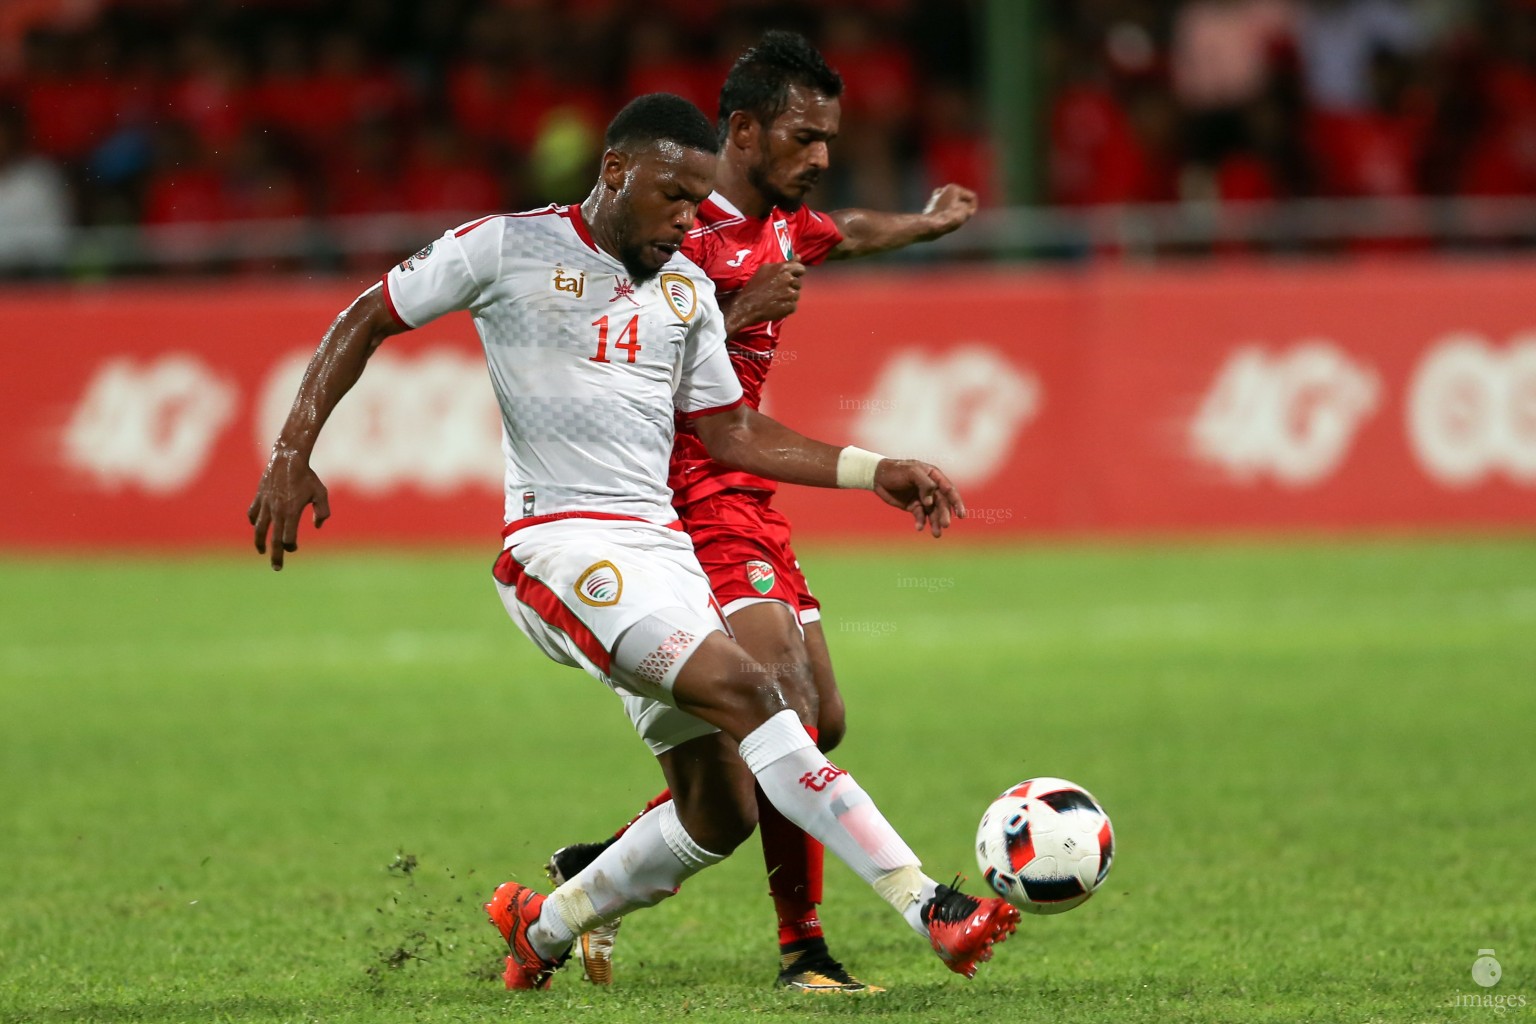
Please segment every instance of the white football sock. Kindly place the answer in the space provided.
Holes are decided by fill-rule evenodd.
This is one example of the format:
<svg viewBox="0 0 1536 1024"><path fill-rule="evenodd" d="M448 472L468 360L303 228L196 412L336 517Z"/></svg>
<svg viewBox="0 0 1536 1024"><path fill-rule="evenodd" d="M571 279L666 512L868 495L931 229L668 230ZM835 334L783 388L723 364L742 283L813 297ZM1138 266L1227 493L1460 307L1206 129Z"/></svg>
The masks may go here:
<svg viewBox="0 0 1536 1024"><path fill-rule="evenodd" d="M786 818L823 843L904 916L926 894L931 897L935 883L920 872L920 862L852 776L832 765L817 747L792 710L781 711L743 739L739 751L765 794ZM925 925L917 930L926 936Z"/></svg>
<svg viewBox="0 0 1536 1024"><path fill-rule="evenodd" d="M724 856L704 850L689 836L677 816L674 804L668 801L642 816L585 868L552 892L538 920L529 928L529 938L538 954L548 959L557 959L581 933L640 908L651 906L676 893L681 882L706 867L719 862Z"/></svg>

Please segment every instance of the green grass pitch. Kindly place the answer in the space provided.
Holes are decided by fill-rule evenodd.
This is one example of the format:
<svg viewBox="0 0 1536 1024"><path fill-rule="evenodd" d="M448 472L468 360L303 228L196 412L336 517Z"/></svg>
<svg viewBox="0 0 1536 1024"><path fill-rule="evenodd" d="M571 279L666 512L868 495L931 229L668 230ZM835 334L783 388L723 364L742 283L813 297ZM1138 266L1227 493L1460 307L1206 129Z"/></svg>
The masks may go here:
<svg viewBox="0 0 1536 1024"><path fill-rule="evenodd" d="M850 737L833 759L854 771L937 877L977 874L970 846L977 817L995 792L1030 775L1062 775L1092 788L1115 819L1119 855L1104 891L1060 918L1029 919L971 983L948 973L896 916L841 865L829 864L824 917L833 948L856 973L891 990L876 998L799 997L774 990L773 919L756 841L623 929L612 990L594 990L566 971L550 993L512 995L500 989L498 941L478 906L505 877L534 881L553 846L607 833L657 790L659 776L608 692L584 675L546 663L504 617L487 574L492 552L338 553L313 536L279 576L257 559L7 559L0 563L0 1021L760 1021L797 1020L1122 1022L1489 1021L1532 1016L1536 985L1536 544L1528 539L1047 546L994 550L917 541L894 554L806 551L849 705ZM1495 948L1504 980L1483 990L1469 972L1479 949Z"/></svg>

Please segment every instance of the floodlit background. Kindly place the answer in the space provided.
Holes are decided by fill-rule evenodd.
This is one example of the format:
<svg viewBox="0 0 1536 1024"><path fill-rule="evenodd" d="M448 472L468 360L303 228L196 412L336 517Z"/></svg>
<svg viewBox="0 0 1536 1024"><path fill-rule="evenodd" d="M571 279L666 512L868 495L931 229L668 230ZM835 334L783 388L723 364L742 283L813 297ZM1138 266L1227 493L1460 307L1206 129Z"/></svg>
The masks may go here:
<svg viewBox="0 0 1536 1024"><path fill-rule="evenodd" d="M1536 992L1529 865L1536 657L1536 5L1525 0L650 0L0 0L0 863L0 1019L26 1021L661 1019L780 1020L871 1014L903 1021L1456 1021L1528 1017ZM755 843L625 929L612 993L562 974L548 1000L507 1002L496 981L497 942L475 905L504 877L535 880L553 847L611 832L656 792L658 775L600 685L546 661L507 623L487 577L502 520L499 421L470 319L460 314L390 340L329 425L315 456L336 513L274 576L252 550L244 512L308 355L335 313L393 264L466 219L584 197L604 124L635 93L673 90L707 109L733 57L770 26L804 30L846 78L842 130L815 206L915 210L945 181L977 189L983 211L957 234L883 258L814 269L777 352L766 410L814 436L939 462L959 481L974 515L937 544L865 495L788 489L779 496L825 618L851 725L837 762L855 771L936 875L970 873L974 822L994 793L1033 774L1071 777L1099 795L1118 827L1119 855L1107 888L1080 910L1026 927L969 986L944 973L845 870L829 867L825 917L835 953L889 993L876 1003L806 1003L773 990L773 926ZM1493 949L1502 980L1471 971Z"/></svg>

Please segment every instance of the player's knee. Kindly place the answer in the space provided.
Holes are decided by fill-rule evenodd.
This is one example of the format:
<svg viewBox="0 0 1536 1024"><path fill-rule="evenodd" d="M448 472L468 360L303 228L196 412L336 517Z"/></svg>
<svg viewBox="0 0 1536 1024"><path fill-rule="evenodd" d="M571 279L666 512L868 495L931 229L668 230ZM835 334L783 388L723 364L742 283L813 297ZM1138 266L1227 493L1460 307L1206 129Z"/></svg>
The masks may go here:
<svg viewBox="0 0 1536 1024"><path fill-rule="evenodd" d="M786 709L797 709L795 704L775 674L758 665L749 665L728 683L734 703L744 721L748 721L754 727Z"/></svg>
<svg viewBox="0 0 1536 1024"><path fill-rule="evenodd" d="M713 725L738 742L760 724L789 706L776 679L741 647L719 633L708 638L683 666L670 690L676 707Z"/></svg>
<svg viewBox="0 0 1536 1024"><path fill-rule="evenodd" d="M799 713L804 724L816 724L819 702L810 664L801 643L787 639L775 643L765 650L757 652L765 670L773 677L789 706Z"/></svg>
<svg viewBox="0 0 1536 1024"><path fill-rule="evenodd" d="M682 689L674 687L674 697L678 699L678 707L714 725L738 743L763 723L791 706L776 679L754 660L744 656L739 666L703 677Z"/></svg>

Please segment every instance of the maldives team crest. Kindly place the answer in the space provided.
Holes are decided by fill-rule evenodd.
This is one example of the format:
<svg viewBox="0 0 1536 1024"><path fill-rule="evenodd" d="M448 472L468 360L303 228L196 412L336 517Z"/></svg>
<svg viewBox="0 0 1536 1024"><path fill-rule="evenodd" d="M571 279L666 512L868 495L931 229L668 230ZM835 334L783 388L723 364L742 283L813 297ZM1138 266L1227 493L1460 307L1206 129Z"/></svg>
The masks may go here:
<svg viewBox="0 0 1536 1024"><path fill-rule="evenodd" d="M796 258L793 243L786 219L778 219L773 222L773 226L784 260L791 261Z"/></svg>
<svg viewBox="0 0 1536 1024"><path fill-rule="evenodd" d="M751 560L746 563L746 573L748 581L756 592L764 595L768 594L774 587L776 580L774 568L766 562L759 560Z"/></svg>
<svg viewBox="0 0 1536 1024"><path fill-rule="evenodd" d="M617 604L622 594L622 578L617 568L610 561L600 561L587 568L574 584L574 589L579 599L585 604L595 607L607 607Z"/></svg>
<svg viewBox="0 0 1536 1024"><path fill-rule="evenodd" d="M662 289L673 309L684 322L688 322L697 311L698 301L695 285L686 275L668 272L661 275L660 282Z"/></svg>

